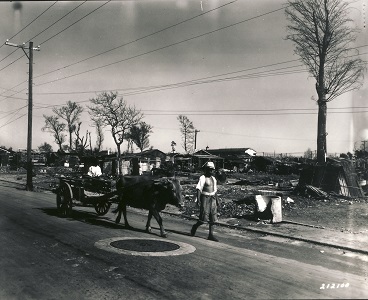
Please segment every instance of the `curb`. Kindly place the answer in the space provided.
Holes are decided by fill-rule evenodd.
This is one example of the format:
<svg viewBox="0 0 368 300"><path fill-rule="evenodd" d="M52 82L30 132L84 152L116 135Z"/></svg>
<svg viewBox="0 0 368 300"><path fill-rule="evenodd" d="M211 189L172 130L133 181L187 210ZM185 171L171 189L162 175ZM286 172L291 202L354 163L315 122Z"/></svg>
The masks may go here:
<svg viewBox="0 0 368 300"><path fill-rule="evenodd" d="M285 234L259 229L242 226L233 225L221 222L216 222L215 225L229 228L234 229L239 229L259 233L264 234L296 240L315 244L318 245L336 248L353 252L357 252L363 254L368 255L368 250L364 250L335 244L326 242L317 241L309 238L297 237ZM326 229L325 227L306 224L289 221L283 221L280 223L292 224L302 226L312 227L318 229ZM161 213L178 217L185 218L192 220L198 220L198 218L176 213L161 211Z"/></svg>

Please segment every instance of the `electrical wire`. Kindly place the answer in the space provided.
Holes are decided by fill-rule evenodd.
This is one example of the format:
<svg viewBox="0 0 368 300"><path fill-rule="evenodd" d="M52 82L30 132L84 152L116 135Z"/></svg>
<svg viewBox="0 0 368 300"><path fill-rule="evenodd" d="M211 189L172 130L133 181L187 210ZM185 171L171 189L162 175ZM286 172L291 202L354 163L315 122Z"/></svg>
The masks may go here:
<svg viewBox="0 0 368 300"><path fill-rule="evenodd" d="M112 1L113 0L109 0L95 9L91 11L91 12L74 22L70 25L66 27L66 28L55 34L41 43L39 44L42 45L44 44L55 37L68 29L85 18L93 13L104 6L105 5Z"/></svg>
<svg viewBox="0 0 368 300"><path fill-rule="evenodd" d="M0 118L0 120L5 118L9 117L8 121L6 121L4 125L0 127L1 128L9 124L18 119L17 117L17 119L13 119L13 116L17 114L18 112L27 107L27 105L26 105L22 107L13 111L13 112Z"/></svg>
<svg viewBox="0 0 368 300"><path fill-rule="evenodd" d="M268 113L208 113L196 112L194 113L186 113L186 115L195 116L275 116L294 115L318 115L318 112L300 112ZM155 115L162 116L169 116L178 115L178 113L146 113L143 115L147 116L151 116ZM368 113L368 109L364 111L358 111L336 112L330 112L328 113L335 114L349 114L364 113Z"/></svg>
<svg viewBox="0 0 368 300"><path fill-rule="evenodd" d="M45 29L27 41L28 42L32 40L50 28L63 19L78 8L83 5L83 4L88 1L84 1L66 14L60 18L52 24L50 25ZM0 61L1 62L12 54L20 48L18 48L12 52L7 56L1 60ZM26 80L15 86L16 87L28 81ZM1 71L7 67L11 65L9 64L0 70ZM34 21L39 17L42 15L39 15ZM11 89L7 90L4 92L10 91ZM50 6L47 10L52 7Z"/></svg>
<svg viewBox="0 0 368 300"><path fill-rule="evenodd" d="M23 117L27 115L27 114L28 113L24 114L17 118L12 120L1 126L0 125L0 129L14 122Z"/></svg>
<svg viewBox="0 0 368 300"><path fill-rule="evenodd" d="M297 60L292 60L284 62L271 64L254 68L251 68L244 70L215 75L193 80L167 85L153 86L146 87L132 88L130 89L136 91L133 93L127 93L122 95L128 96L126 95L132 95L142 93L141 89L146 92L157 91L167 89L180 87L184 87L189 85L207 83L215 81L208 81L202 82L203 79L217 77L229 74L232 74L242 72L249 70L253 70L259 68L264 68L269 66L273 66L287 63L296 61ZM58 92L42 93L32 93L35 95L45 95L64 94L93 93L106 91L105 89L100 91L78 92L64 92L56 93ZM287 67L275 69L275 71L294 67L298 67L296 66L290 66L292 67ZM261 72L255 73L247 76L253 76L256 74L260 74L266 72L270 72L268 71ZM223 80L230 80L230 78L222 79ZM19 92L11 95L12 97ZM128 90L127 88L122 90ZM25 89L18 92L24 91ZM303 65L298 65L299 67ZM220 79L215 80L219 81ZM115 90L119 91L120 89ZM246 75L241 75L244 76Z"/></svg>
<svg viewBox="0 0 368 300"><path fill-rule="evenodd" d="M164 89L173 88L186 86L196 84L200 84L207 83L224 81L233 80L238 80L248 78L254 78L254 75L248 75L250 74L246 75L245 75L227 78L223 78L204 82L205 81L194 81L194 80L186 82L184 83L188 83L190 84L183 85L183 83L178 83L170 85L166 85L151 87L149 91L147 87L141 88L144 91L140 90L136 91L132 93L127 93L124 95L133 95L145 92L145 93L148 92L163 90L162 88L158 90L158 87L164 87ZM263 76L269 76L284 75L288 73L268 73L270 74L262 75ZM59 94L57 93L37 93L40 94ZM211 76L207 78L222 76L223 75L214 75L216 76ZM89 92L78 92L81 93L91 93ZM233 73L240 72L242 71L237 71L235 72L230 72ZM73 75L68 77L76 76L76 74ZM365 46L361 46L359 47L355 47L358 48L363 47ZM303 70L302 70L298 72L303 72ZM295 72L291 73L295 75ZM256 74L259 76L260 73ZM269 71L264 71L267 72L271 72ZM296 61L298 60L294 60L292 61ZM297 66L301 66L303 65L299 65ZM277 11L281 9L276 10ZM262 16L266 14L261 15ZM64 78L59 79L60 80ZM279 64L281 63L276 63ZM275 65L277 64L272 64ZM289 68L291 67L286 67ZM81 72L84 73L86 72ZM53 82L55 81L50 81ZM45 84L47 83L42 83Z"/></svg>
<svg viewBox="0 0 368 300"><path fill-rule="evenodd" d="M122 91L133 90L132 92L124 93L123 92L123 96L129 96L171 89L189 86L194 85L227 81L249 79L259 78L263 77L276 76L301 73L308 72L304 69L296 70L295 71L277 72L278 71L299 67L303 67L305 65L300 64L277 69L254 73L231 77L221 78L210 80L203 80L208 78L208 79L241 72L244 72L248 70L253 70L259 68L264 68L270 66L288 63L298 61L297 59L293 60L272 64L266 66L256 67L248 69L210 76L203 78L171 84L154 86L141 87L125 89L112 89L115 91ZM65 94L80 94L91 93L106 92L106 90L102 90L96 91L64 92L52 92L34 93L40 95ZM363 47L367 47L368 45L357 47L358 48ZM362 53L359 55L366 54L367 53Z"/></svg>
<svg viewBox="0 0 368 300"><path fill-rule="evenodd" d="M39 18L58 2L59 1L56 1L52 4L45 10L33 20L30 23L24 27L10 38L8 39L10 40L12 39L24 30ZM0 47L0 48L4 46L6 44L2 44Z"/></svg>
<svg viewBox="0 0 368 300"><path fill-rule="evenodd" d="M17 51L19 48L17 48L14 50L9 54L2 59L0 61L1 63L3 61Z"/></svg>
<svg viewBox="0 0 368 300"><path fill-rule="evenodd" d="M34 36L30 39L28 40L30 41L37 37L50 28L63 19L74 11L87 2L87 0L83 2L70 11L53 23L46 28L42 31L36 35Z"/></svg>
<svg viewBox="0 0 368 300"><path fill-rule="evenodd" d="M25 98L16 97L8 96L7 96L7 98L20 100L27 101L29 100ZM3 99L1 100L0 101L0 102L5 100L7 99Z"/></svg>
<svg viewBox="0 0 368 300"><path fill-rule="evenodd" d="M304 65L295 65L292 66L254 73L239 76L223 78L207 81L195 81L193 80L181 83L178 83L170 85L165 85L150 87L150 90L146 87L134 92L122 94L125 96L135 95L139 94L159 91L163 90L200 84L217 82L235 80L239 80L259 78L264 77L286 75L291 74L295 74L303 72L306 72L306 70L301 70L281 72L273 72L298 67ZM65 93L34 93L39 94L45 95L50 94L70 94L73 92L69 92ZM206 78L217 77L221 75L215 75ZM282 63L270 64L273 65L277 65ZM78 92L81 93L92 93L90 92ZM230 72L231 73L236 73L240 71ZM81 102L87 102L87 100ZM255 69L254 67L250 69ZM96 92L95 90L91 92ZM258 67L263 68L264 67Z"/></svg>
<svg viewBox="0 0 368 300"><path fill-rule="evenodd" d="M10 63L4 67L0 69L0 72L6 68L13 64L19 60L26 55L24 54L23 53L20 57ZM6 92L9 90L5 91Z"/></svg>
<svg viewBox="0 0 368 300"><path fill-rule="evenodd" d="M106 4L112 0L110 0L108 1L91 12L70 25L66 28L56 34L45 41L43 44L53 38L77 23L97 10ZM71 11L66 14L62 17L52 24L35 36L29 40L28 41L28 42L34 38L38 36L54 25L75 10L88 1L84 1L84 2L80 4ZM20 48L18 48L12 52L7 56L0 61L1 62L2 61L11 55L16 51ZM33 22L45 12L53 6L57 1L52 5L34 20L33 21ZM0 70L1 71L8 67L10 64ZM17 85L20 85L28 81L24 81L21 83Z"/></svg>
<svg viewBox="0 0 368 300"><path fill-rule="evenodd" d="M113 65L127 61L133 59L140 57L174 46L193 40L201 37L206 36L231 27L265 16L279 11L285 8L280 8L275 10L261 14L257 16L240 21L226 26L221 27L217 29L189 38L161 47L127 58L117 61L101 66L97 67L81 72L60 78L39 84L34 86L39 86L63 80L84 74L104 68Z"/></svg>
<svg viewBox="0 0 368 300"><path fill-rule="evenodd" d="M271 116L282 115L314 115L319 114L315 111L319 108L288 108L284 109L277 108L273 109L232 109L210 110L146 110L142 110L144 113L144 115L159 116L170 116L182 114L190 115L195 116L195 115L204 116L235 116L239 115L256 116L273 115ZM357 107L350 106L346 107L336 108L330 107L328 113L331 114L344 114L367 113L368 110L354 111L332 111L335 110L358 109L368 109L368 107L361 106ZM35 103L35 109L45 109L57 106L63 106L66 104L55 105L51 105L43 106L38 103ZM76 101L78 104L86 102L90 102L90 100L85 100L81 101Z"/></svg>
<svg viewBox="0 0 368 300"><path fill-rule="evenodd" d="M6 116L4 116L0 118L1 119L6 117L14 113L15 112L19 111L21 109L14 109L14 110L6 112L7 111L0 111L0 114L9 114ZM28 105L24 106L25 107Z"/></svg>
<svg viewBox="0 0 368 300"><path fill-rule="evenodd" d="M172 28L187 22L204 15L214 11L230 4L234 3L239 0L235 0L228 3L222 5L213 9L190 18L169 26L160 30L154 32L134 40L115 47L97 54L78 61L74 63L65 66L48 72L34 77L37 78L56 72L67 68L97 57L123 47L152 36Z"/></svg>
<svg viewBox="0 0 368 300"><path fill-rule="evenodd" d="M223 76L239 73L253 70L265 68L278 65L299 61L298 59L294 59L296 60L292 60L281 62L255 67L229 72L195 79L187 81L170 84L151 86L140 87L132 88L124 88L126 89L120 88L111 89L109 90L118 91L127 91L131 90L135 91L140 90L146 90L159 88L173 86L178 85L195 82L201 81L207 79ZM38 95L71 94L75 94L98 93L105 92L108 90L95 90L91 91L84 91L62 92L53 92L33 93ZM296 66L304 66L300 64Z"/></svg>

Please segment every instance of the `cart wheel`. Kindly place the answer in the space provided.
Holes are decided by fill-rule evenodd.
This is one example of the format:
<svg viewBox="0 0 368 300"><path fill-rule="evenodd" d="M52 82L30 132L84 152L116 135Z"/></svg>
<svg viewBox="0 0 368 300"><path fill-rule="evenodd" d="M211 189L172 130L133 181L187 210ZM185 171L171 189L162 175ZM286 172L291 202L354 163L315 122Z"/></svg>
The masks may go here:
<svg viewBox="0 0 368 300"><path fill-rule="evenodd" d="M108 212L110 207L111 207L111 203L107 201L97 201L94 206L96 211L98 215L104 215Z"/></svg>
<svg viewBox="0 0 368 300"><path fill-rule="evenodd" d="M57 194L56 202L58 211L63 217L70 217L72 212L72 191L70 185L66 183L63 183L60 187L59 191Z"/></svg>

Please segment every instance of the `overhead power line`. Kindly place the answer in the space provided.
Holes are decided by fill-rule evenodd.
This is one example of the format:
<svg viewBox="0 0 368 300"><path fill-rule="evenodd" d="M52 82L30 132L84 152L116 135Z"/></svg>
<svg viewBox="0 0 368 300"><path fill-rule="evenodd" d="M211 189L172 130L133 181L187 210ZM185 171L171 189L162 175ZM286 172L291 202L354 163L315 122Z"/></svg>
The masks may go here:
<svg viewBox="0 0 368 300"><path fill-rule="evenodd" d="M249 78L250 75L243 75L241 76L233 77L229 78L225 78L209 81L205 81L201 82L198 80L202 80L205 78L199 79L193 80L185 82L168 85L164 85L152 87L134 88L135 92L124 94L127 95L135 95L137 94L151 92L180 87L196 84L199 84L215 82L233 80L239 80ZM49 83L64 79L71 77L91 71L91 70L83 72L48 82ZM290 73L266 74L261 76L274 76L278 75L293 74L289 72ZM100 91L92 91L90 92L70 92L64 94L83 93L87 93L98 92ZM211 76L206 78L211 78L225 75L226 74L217 75ZM37 93L40 94L63 94L61 93ZM227 74L242 72L245 70L240 70L242 71L236 71ZM53 71L46 73L35 77L40 77L46 74L53 72ZM356 48L366 47L367 45L357 47ZM298 61L297 60L293 60L288 62ZM282 64L281 63L277 63L272 65ZM99 67L92 70L102 68ZM123 90L129 90L127 89L120 89ZM119 88L114 90L120 90ZM256 69L255 67L251 69ZM42 83L42 85L47 83ZM262 16L266 14L262 14ZM196 17L190 18L192 19ZM241 21L243 22L247 20ZM180 22L182 23L186 21ZM171 25L174 26L176 25ZM155 51L158 49L154 50ZM127 58L130 59L132 58ZM303 65L298 65L301 66Z"/></svg>
<svg viewBox="0 0 368 300"><path fill-rule="evenodd" d="M1 63L3 61L10 56L18 50L18 48L14 50L9 54L0 60ZM3 68L4 70L7 66L4 68Z"/></svg>
<svg viewBox="0 0 368 300"><path fill-rule="evenodd" d="M231 77L220 78L213 80L202 80L203 78L195 80L188 81L166 85L132 88L128 89L134 91L132 92L123 94L123 96L130 96L140 94L160 91L168 89L178 88L193 85L235 80L242 80L273 76L288 75L296 74L307 71L305 69L290 71L279 72L279 71L298 67L304 65L300 64L301 65L297 65L286 67L260 72ZM102 90L98 91L76 92L66 92L34 93L39 95L62 94L94 93L101 92L106 92L106 90ZM217 77L228 74L232 74L247 71L242 69L241 71L237 71L205 77L206 78L212 78ZM293 60L284 62L272 64L266 66L256 67L259 68L264 68L264 67L276 65L297 61L298 60ZM252 70L257 68L251 68L247 70ZM90 100L80 101L83 102L87 102ZM127 89L121 89L124 90L129 90ZM19 92L23 91L24 89L20 91Z"/></svg>
<svg viewBox="0 0 368 300"><path fill-rule="evenodd" d="M152 115L167 116L183 114L190 115L198 115L202 116L209 115L207 116L228 115L232 116L241 115L253 115L257 116L264 115L304 115L317 114L318 107L314 108L286 108L264 109L230 109L208 110L141 110L146 115ZM347 107L330 107L328 113L335 113L339 114L344 113L364 113L368 112L368 106L360 106L356 107L352 106ZM35 106L35 109L44 109L51 108L57 106L63 106L66 104L52 105L43 105L38 102ZM86 100L78 101L74 101L79 104L82 103L90 102L90 99ZM366 110L354 111L354 109L364 109ZM340 111L343 110L348 110L353 110L351 111Z"/></svg>
<svg viewBox="0 0 368 300"><path fill-rule="evenodd" d="M41 43L39 44L42 45L44 44L55 37L68 29L82 20L96 11L101 8L105 5L112 1L113 0L108 0L103 4L98 7L90 12L86 15L74 22L70 25L68 26L64 29L55 34Z"/></svg>
<svg viewBox="0 0 368 300"><path fill-rule="evenodd" d="M0 118L0 120L3 119L7 118L7 117L11 118L8 120L8 122L12 120L13 119L13 115L17 114L21 109L22 111L22 109L27 107L27 105L26 105L24 106L23 106L20 108L13 110ZM4 113L6 112L1 112Z"/></svg>
<svg viewBox="0 0 368 300"><path fill-rule="evenodd" d="M77 23L100 8L106 4L112 0L110 0L108 1L97 8L88 14L81 18L77 20L77 21L70 25L68 27L54 35L42 43L44 43L50 40L51 39L64 31ZM72 12L78 8L86 2L88 1L84 1L84 2L80 4L72 10L59 19L55 22L42 31L32 38L32 39L28 40L28 42L41 34L51 27L64 18ZM0 62L18 50L19 49L16 49L7 56L0 61ZM1 71L3 70L15 62L15 61L1 69L0 70ZM15 86L16 87L22 84L27 82L27 80L26 80ZM6 92L6 91L2 93L2 94ZM52 6L48 7L51 8L51 7ZM41 13L40 17L42 15ZM19 57L18 61L20 59ZM13 86L12 90L14 88ZM55 4L57 1L54 3Z"/></svg>
<svg viewBox="0 0 368 300"><path fill-rule="evenodd" d="M219 9L230 4L237 2L239 0L235 0L228 3L222 5L213 9L190 18L169 26L162 29L149 34L131 41L120 45L110 49L94 55L78 61L57 69L48 72L37 76L34 78L37 78L56 72L70 67L86 61L108 53L123 47L134 43L162 32L192 20Z"/></svg>
<svg viewBox="0 0 368 300"><path fill-rule="evenodd" d="M266 65L240 70L209 76L202 78L198 78L193 80L164 85L141 87L122 89L111 89L109 90L122 91L126 91L131 90L134 92L130 94L122 94L126 96L131 95L142 93L142 91L149 92L153 92L161 90L173 88L184 87L190 85L204 83L209 83L203 80L207 79L214 78L226 75L239 73L242 72L274 66L288 63L297 61L299 60L292 60ZM94 93L105 92L108 90L94 90L96 91L66 92L51 92L35 93L33 94L42 95L66 94L77 94ZM27 89L26 88L15 93L10 96L13 96L17 94ZM287 68L296 67L301 65L286 67ZM275 69L276 70L286 69L285 68ZM259 73L255 73L251 75L254 76L254 74L261 74ZM5 97L1 95L6 92L3 92L0 96ZM269 72L268 70L263 72ZM11 89L13 89L17 86L15 86Z"/></svg>
<svg viewBox="0 0 368 300"><path fill-rule="evenodd" d="M208 110L143 110L146 112L151 111L149 112L170 113L176 112L177 114L190 113L194 113L198 112L202 113L233 112L275 112L279 111L283 112L294 111L314 111L318 109L318 107L314 108L286 108L264 109L230 109ZM368 106L360 107L348 106L350 107L329 107L329 110L356 109L368 109Z"/></svg>
<svg viewBox="0 0 368 300"><path fill-rule="evenodd" d="M4 124L5 125L0 126L0 129L16 121L21 118L22 118L28 114L26 113L24 114L19 117L15 119L13 119Z"/></svg>
<svg viewBox="0 0 368 300"><path fill-rule="evenodd" d="M109 90L118 91L131 91L129 90L136 91L147 90L160 88L178 85L195 82L197 82L208 79L218 77L225 76L233 74L265 68L289 63L298 61L300 60L297 59L281 62L271 64L255 67L239 70L210 76L199 78L187 81L179 82L171 84L159 85L153 86L149 86L130 88L114 88ZM65 94L80 94L97 93L106 92L107 90L95 90L91 91L83 91L61 92L48 92L36 93L34 94L42 95ZM300 64L293 67L303 66Z"/></svg>
<svg viewBox="0 0 368 300"><path fill-rule="evenodd" d="M11 37L8 39L10 40L12 39L28 27L33 23L45 13L59 1L56 1L52 4L39 15L27 25ZM1 48L6 44L2 44L0 47Z"/></svg>
<svg viewBox="0 0 368 300"><path fill-rule="evenodd" d="M318 112L286 112L270 113L272 112L266 113L246 113L242 112L236 113L209 113L196 112L192 113L186 113L186 115L195 116L272 116L293 115L318 115ZM328 113L335 114L345 114L368 113L368 109L364 111L357 111L335 112L330 112ZM180 113L145 113L146 116L154 115L165 116L177 115Z"/></svg>
<svg viewBox="0 0 368 300"><path fill-rule="evenodd" d="M1 71L13 64L19 60L26 55L23 54L15 60L10 63L4 67L0 69L0 71ZM5 92L9 91L10 90L6 90Z"/></svg>
<svg viewBox="0 0 368 300"><path fill-rule="evenodd" d="M53 23L46 28L42 31L36 35L34 36L30 39L28 40L33 40L47 30L56 24L70 14L81 6L87 2L88 1L85 1L83 2L70 11Z"/></svg>
<svg viewBox="0 0 368 300"><path fill-rule="evenodd" d="M301 64L260 72L230 77L220 78L208 80L204 80L207 79L214 78L230 74L233 74L261 68L294 62L298 59L257 67L221 74L206 77L182 82L170 84L144 87L130 88L125 89L121 88L117 89L110 89L116 91L126 91L133 90L130 92L124 93L123 96L129 96L160 91L164 90L177 88L195 85L227 81L250 79L273 76L289 75L306 72L305 68L297 70L291 71L286 71L280 72L281 70L285 70L300 67L305 67ZM94 93L105 92L108 90L96 90L94 91L87 91L65 92L52 92L34 93L40 95L63 94L81 94ZM364 45L359 47L367 47L368 45ZM367 53L362 53L359 55L366 54Z"/></svg>
<svg viewBox="0 0 368 300"><path fill-rule="evenodd" d="M168 48L202 37L222 30L227 29L240 24L271 14L279 11L285 8L280 8L275 10L261 14L257 16L246 19L229 25L221 27L217 29L189 38L159 48L152 50L127 58L114 62L101 66L97 67L81 72L60 78L46 82L35 85L39 86L59 81L84 74L104 68L113 65L127 61L133 59L162 50Z"/></svg>
<svg viewBox="0 0 368 300"><path fill-rule="evenodd" d="M94 10L70 25L66 28L54 35L45 41L44 43L63 32L80 21L94 12L111 1L112 0L110 0L105 3L101 5ZM64 18L72 12L78 8L86 2L88 1L84 1L84 2L80 4L72 10L66 14L62 17L35 36L32 39L36 37L51 27ZM31 23L35 21L37 19L44 13L54 5L57 1L52 5L34 20ZM12 89L22 84L27 82L27 80L24 81L11 88ZM0 70L1 71L11 65L11 64L15 62L15 61L10 64L6 66ZM16 49L7 56L6 58L12 54L19 49ZM1 95L10 90L8 90L4 92L0 95L1 97ZM24 88L22 91L25 90ZM15 95L14 93L12 96ZM2 61L1 59L0 63ZM13 38L15 35L12 37ZM28 41L29 42L31 39ZM20 59L19 57L18 60Z"/></svg>

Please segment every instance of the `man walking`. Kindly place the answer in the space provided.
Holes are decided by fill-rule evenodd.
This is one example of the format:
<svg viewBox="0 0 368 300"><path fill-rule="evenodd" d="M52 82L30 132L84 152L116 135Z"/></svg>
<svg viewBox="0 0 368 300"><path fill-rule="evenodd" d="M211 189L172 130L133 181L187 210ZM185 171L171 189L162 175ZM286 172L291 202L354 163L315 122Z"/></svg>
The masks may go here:
<svg viewBox="0 0 368 300"><path fill-rule="evenodd" d="M217 207L219 203L217 192L217 183L216 179L213 174L215 167L213 162L207 162L204 173L199 179L199 181L196 187L197 199L200 209L199 219L197 223L192 226L191 232L191 236L194 236L198 227L205 223L209 223L209 231L208 240L216 241L217 243L218 239L213 235L213 227L215 222L217 222Z"/></svg>

